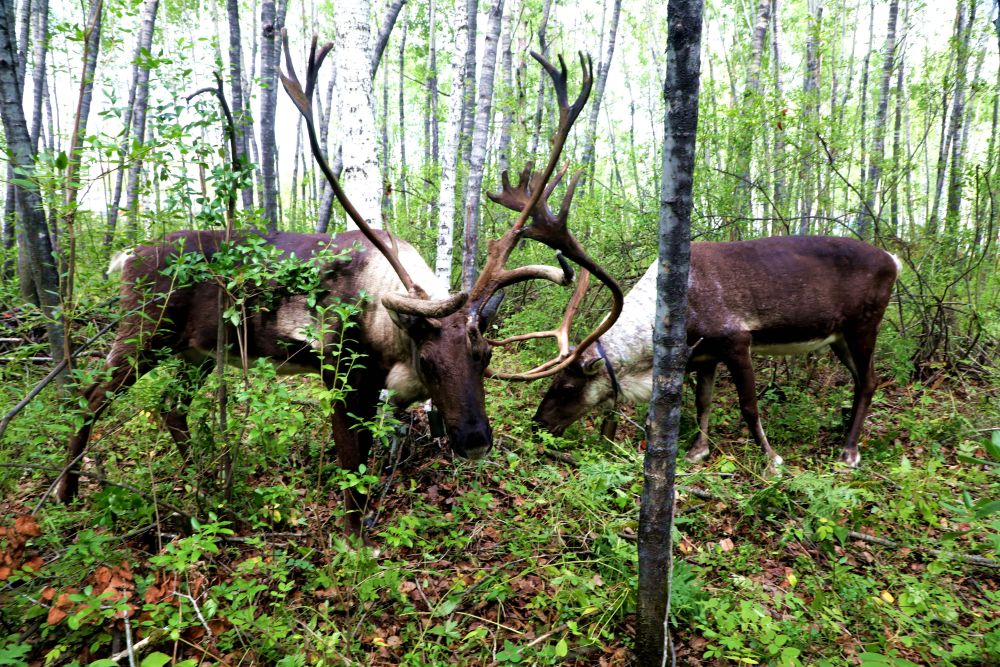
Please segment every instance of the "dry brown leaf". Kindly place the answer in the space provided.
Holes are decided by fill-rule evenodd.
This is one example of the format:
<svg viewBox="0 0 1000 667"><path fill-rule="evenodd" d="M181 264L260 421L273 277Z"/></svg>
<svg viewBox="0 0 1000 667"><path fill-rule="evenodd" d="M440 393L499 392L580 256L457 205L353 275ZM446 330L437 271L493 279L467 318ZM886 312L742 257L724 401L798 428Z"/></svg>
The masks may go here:
<svg viewBox="0 0 1000 667"><path fill-rule="evenodd" d="M735 547L734 543L732 539L727 537L727 538L722 539L719 543L720 548L725 552L732 551Z"/></svg>

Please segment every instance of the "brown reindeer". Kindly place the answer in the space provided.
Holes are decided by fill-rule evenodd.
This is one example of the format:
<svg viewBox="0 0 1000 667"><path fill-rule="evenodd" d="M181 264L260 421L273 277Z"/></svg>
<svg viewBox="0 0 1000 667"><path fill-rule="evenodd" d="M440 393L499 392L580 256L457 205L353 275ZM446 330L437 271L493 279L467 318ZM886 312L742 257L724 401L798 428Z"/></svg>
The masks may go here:
<svg viewBox="0 0 1000 667"><path fill-rule="evenodd" d="M549 211L547 200L566 169L553 176L566 137L589 96L592 80L590 59L580 58L584 77L581 92L572 106L567 100L567 66L556 67L534 54L551 78L559 104L560 118L546 167L539 175L526 168L518 188L511 188L504 173L504 192L494 198L521 214L502 238L490 242L487 263L470 292L451 295L412 246L383 232L371 230L349 201L322 155L312 119L311 101L318 71L331 45L317 49L314 37L304 90L291 65L286 37L287 74L281 80L305 120L314 156L342 205L361 230L337 235L278 233L263 237L285 257L310 258L327 249L343 256L323 266L322 306L336 299L362 304L344 354L359 353L363 359L346 380L353 391L333 410L332 432L341 469L356 471L368 458L372 439L365 429L354 428L357 419L373 418L381 389L389 388L398 406L430 397L443 417L451 447L458 456L478 459L492 446L492 433L485 409L483 380L491 358L491 344L484 336L505 287L529 279L545 279L564 286L574 279L569 264L560 258L561 268L543 265L503 268L521 238L538 240L597 276L611 290L615 304L611 316L583 342L595 339L610 327L622 307L622 290L587 254L566 227L576 179L569 185L558 216ZM114 394L127 388L167 353L183 358L196 369L164 415L167 427L182 448L188 437L186 407L192 392L213 366L219 323L220 284L213 280L178 286L165 270L180 251L211 259L226 243L224 231L185 231L172 234L167 243L137 246L123 262L123 306L127 311L106 362L109 378L86 389L86 421L69 443L70 468L57 495L67 501L77 493L76 463L84 451L93 423L106 408ZM239 331L248 358L268 358L281 373L317 372L331 386L331 342L315 339L316 314L308 307L305 295L272 291L266 308L250 309ZM349 529L360 532L359 512L365 507L366 497L355 489L346 494ZM540 369L505 377L532 379L556 372L574 360L570 355ZM234 327L227 339L234 340L238 331Z"/></svg>
<svg viewBox="0 0 1000 667"><path fill-rule="evenodd" d="M876 386L873 357L877 333L899 271L899 260L887 252L854 239L810 236L794 236L725 243L692 243L688 292L687 339L692 348L687 370L696 372L696 407L699 432L686 457L691 463L709 456L708 425L717 367L721 361L729 369L737 389L742 415L758 445L765 451L772 472L783 461L768 442L759 418L751 352L773 355L803 354L829 345L854 379L854 399L841 459L853 467L859 463L858 440ZM657 290L657 266L655 262L626 297L624 310L617 324L553 379L533 418L538 425L558 435L589 410L621 400L635 403L649 400L652 389L653 329Z"/></svg>

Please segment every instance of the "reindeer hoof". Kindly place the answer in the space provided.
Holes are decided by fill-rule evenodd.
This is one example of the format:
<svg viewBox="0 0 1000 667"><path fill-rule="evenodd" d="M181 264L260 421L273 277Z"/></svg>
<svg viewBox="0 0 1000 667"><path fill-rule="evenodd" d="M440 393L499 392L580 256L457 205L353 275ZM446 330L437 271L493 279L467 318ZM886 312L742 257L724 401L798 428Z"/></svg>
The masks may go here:
<svg viewBox="0 0 1000 667"><path fill-rule="evenodd" d="M844 463L848 468L855 469L859 467L860 459L860 453L856 450L852 451L845 451L841 454L840 461Z"/></svg>
<svg viewBox="0 0 1000 667"><path fill-rule="evenodd" d="M702 446L700 447L692 447L687 453L685 457L685 462L692 464L696 464L701 462L708 458L709 450L707 446Z"/></svg>
<svg viewBox="0 0 1000 667"><path fill-rule="evenodd" d="M782 476L783 468L783 460L781 456L775 455L770 461L764 471L764 478L779 478Z"/></svg>

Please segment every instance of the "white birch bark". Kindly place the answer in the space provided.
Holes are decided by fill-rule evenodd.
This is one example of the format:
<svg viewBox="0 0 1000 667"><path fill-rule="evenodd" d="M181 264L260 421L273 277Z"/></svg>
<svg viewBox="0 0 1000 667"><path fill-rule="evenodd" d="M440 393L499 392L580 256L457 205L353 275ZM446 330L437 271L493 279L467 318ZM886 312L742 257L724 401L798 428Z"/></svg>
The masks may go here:
<svg viewBox="0 0 1000 667"><path fill-rule="evenodd" d="M478 92L477 109L470 153L470 165L466 188L465 205L465 225L463 259L463 286L470 290L476 278L476 260L478 252L480 207L494 84L497 50L504 0L496 0L489 12Z"/></svg>
<svg viewBox="0 0 1000 667"><path fill-rule="evenodd" d="M343 188L359 212L373 229L381 227L380 202L382 187L378 161L371 72L371 51L370 0L357 0L341 4L335 17L338 72L338 103L343 135ZM357 228L349 220L348 229Z"/></svg>
<svg viewBox="0 0 1000 667"><path fill-rule="evenodd" d="M452 54L452 82L448 113L444 134L444 143L441 156L442 166L438 204L438 229L436 249L435 274L444 281L450 281L453 253L453 240L456 194L456 172L463 101L461 83L464 72L464 56L470 36L469 27L463 9L458 9L454 17L455 27L454 50Z"/></svg>
<svg viewBox="0 0 1000 667"><path fill-rule="evenodd" d="M138 77L134 82L135 92L135 101L132 116L133 139L140 145L145 142L145 131L148 96L149 68L141 64L137 69ZM129 216L129 229L132 237L138 236L138 186L143 162L137 158L129 169L125 208ZM158 7L158 0L145 0L141 15L141 24L138 42L143 45L146 52L150 52ZM141 50L137 48L137 59L142 59Z"/></svg>

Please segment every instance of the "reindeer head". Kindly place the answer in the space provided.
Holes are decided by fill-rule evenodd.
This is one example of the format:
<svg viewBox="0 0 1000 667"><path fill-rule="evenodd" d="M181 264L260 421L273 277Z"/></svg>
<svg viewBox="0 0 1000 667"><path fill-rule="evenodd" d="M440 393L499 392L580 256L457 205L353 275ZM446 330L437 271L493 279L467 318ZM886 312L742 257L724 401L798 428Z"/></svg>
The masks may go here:
<svg viewBox="0 0 1000 667"><path fill-rule="evenodd" d="M592 273L611 289L614 300L613 313L579 346L580 351L612 326L622 308L623 296L618 284L591 259L567 228L568 213L579 173L571 180L557 216L549 208L547 200L567 169L556 172L556 167L569 131L587 101L593 81L591 62L581 54L580 59L584 77L580 94L571 106L567 98L568 71L562 58L558 69L537 53L532 54L552 79L559 105L560 117L546 167L535 175L530 164L522 171L518 187L511 186L507 172L502 173L503 192L489 196L495 201L521 214L503 237L490 241L486 265L469 293L461 293L445 299L433 300L411 277L400 260L394 238L374 233L349 201L324 158L312 120L311 100L319 68L332 46L327 44L317 51L315 36L312 41L305 89L300 85L291 62L285 35L287 75L280 74L283 85L305 119L313 154L342 206L370 242L382 253L400 280L407 293L383 293L380 299L396 326L403 331L411 342L412 362L409 369L420 385L412 395L429 394L443 417L453 451L462 457L479 458L492 446L492 434L486 413L483 379L486 375L525 381L553 375L577 359L568 346L569 323ZM560 356L524 374L493 373L489 368L492 346L510 341L489 341L484 335L501 301L504 287L531 279L544 279L566 286L574 280L567 258L582 266L581 280L564 320L563 333L545 332L526 334L517 339L554 335L560 339ZM522 238L537 240L557 251L560 267L534 265L505 269L509 256ZM400 403L412 397L403 395Z"/></svg>

